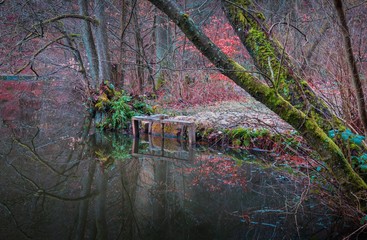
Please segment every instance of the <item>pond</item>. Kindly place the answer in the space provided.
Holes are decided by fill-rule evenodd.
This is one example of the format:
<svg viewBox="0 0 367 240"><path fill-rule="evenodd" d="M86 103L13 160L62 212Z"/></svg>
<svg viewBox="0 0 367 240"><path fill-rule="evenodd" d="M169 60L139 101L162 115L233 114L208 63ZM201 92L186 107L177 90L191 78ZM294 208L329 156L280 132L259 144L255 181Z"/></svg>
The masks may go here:
<svg viewBox="0 0 367 240"><path fill-rule="evenodd" d="M28 111L9 120L2 112L0 151L0 239L318 239L339 238L349 226L311 195L307 178L294 177L268 164L263 164L262 156L255 156L245 151L227 150L198 145L192 148L177 140L144 135L137 139L121 133L102 133L97 131L88 135L83 123L81 109L65 102L62 109L51 104L32 99L31 103L26 99L19 105L26 104ZM39 106L37 110L29 111L29 104Z"/></svg>

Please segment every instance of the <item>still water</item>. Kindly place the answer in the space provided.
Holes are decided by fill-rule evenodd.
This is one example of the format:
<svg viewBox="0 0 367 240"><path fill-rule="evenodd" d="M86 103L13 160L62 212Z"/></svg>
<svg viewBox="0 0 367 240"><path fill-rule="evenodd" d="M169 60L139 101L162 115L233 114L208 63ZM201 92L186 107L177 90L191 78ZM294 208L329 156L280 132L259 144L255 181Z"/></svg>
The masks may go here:
<svg viewBox="0 0 367 240"><path fill-rule="evenodd" d="M177 140L143 136L139 139L119 133L115 134L96 133L83 136L84 128L77 108L60 95L57 105L53 105L54 101L25 100L21 105L28 104L13 117L1 107L0 146L0 239L184 239L339 239L347 226L335 216L313 196L309 192L307 181L301 177L294 178L275 168L262 166L260 160L246 152L218 150L198 145L192 148ZM57 94L51 92L53 99Z"/></svg>

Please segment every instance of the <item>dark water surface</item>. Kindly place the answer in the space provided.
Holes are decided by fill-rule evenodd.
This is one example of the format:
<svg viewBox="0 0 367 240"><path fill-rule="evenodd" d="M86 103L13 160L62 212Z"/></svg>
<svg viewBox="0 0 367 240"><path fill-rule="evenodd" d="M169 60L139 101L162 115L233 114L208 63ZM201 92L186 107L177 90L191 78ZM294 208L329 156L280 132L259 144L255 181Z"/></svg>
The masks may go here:
<svg viewBox="0 0 367 240"><path fill-rule="evenodd" d="M65 99L63 104L53 105L56 101L40 102L32 97L32 103L26 99L19 105L26 104L27 112L8 119L3 107L0 131L2 137L0 144L0 239L329 239L338 239L346 226L335 217L312 196L308 195L307 200L301 201L308 190L300 177L296 182L286 174L272 168L263 168L254 157L242 152L227 153L201 146L191 148L176 140L142 136L139 140L127 135L95 133L81 140L84 130L80 108L74 108L71 102ZM36 104L38 109L31 109Z"/></svg>

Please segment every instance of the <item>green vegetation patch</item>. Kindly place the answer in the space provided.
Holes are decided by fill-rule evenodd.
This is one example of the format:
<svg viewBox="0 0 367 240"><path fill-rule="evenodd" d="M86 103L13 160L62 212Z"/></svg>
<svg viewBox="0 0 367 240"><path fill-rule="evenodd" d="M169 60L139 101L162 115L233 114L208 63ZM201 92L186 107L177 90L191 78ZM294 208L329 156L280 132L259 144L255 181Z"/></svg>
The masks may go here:
<svg viewBox="0 0 367 240"><path fill-rule="evenodd" d="M133 116L140 115L149 115L153 112L152 108L149 104L145 103L143 98L139 97L133 97L126 94L123 90L119 91L115 90L113 85L106 81L100 87L99 92L92 95L92 106L91 111L95 119L96 123L96 127L106 130L111 130L126 129L129 125Z"/></svg>

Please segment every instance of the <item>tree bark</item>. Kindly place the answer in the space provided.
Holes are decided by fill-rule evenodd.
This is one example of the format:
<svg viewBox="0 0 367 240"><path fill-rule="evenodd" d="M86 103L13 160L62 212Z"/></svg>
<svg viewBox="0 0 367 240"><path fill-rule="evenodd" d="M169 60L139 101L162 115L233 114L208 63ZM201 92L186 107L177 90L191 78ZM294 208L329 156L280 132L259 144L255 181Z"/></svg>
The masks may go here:
<svg viewBox="0 0 367 240"><path fill-rule="evenodd" d="M343 187L355 193L367 190L367 186L357 173L355 173L340 149L325 133L319 126L314 119L295 107L283 97L279 93L277 89L271 88L247 72L241 65L229 58L204 34L187 14L183 12L175 2L166 0L148 0L154 5L169 16L185 34L188 38L201 52L205 56L224 74L249 93L257 100L263 103L287 122L291 124L320 155L326 163L333 174Z"/></svg>
<svg viewBox="0 0 367 240"><path fill-rule="evenodd" d="M105 17L105 8L106 0L95 0L95 10L96 16L99 20L99 24L96 28L96 35L95 33L98 58L98 68L99 76L98 85L107 80L108 81L112 80L112 73L111 75L112 70L108 48L107 27Z"/></svg>
<svg viewBox="0 0 367 240"><path fill-rule="evenodd" d="M363 89L361 81L354 56L352 46L351 39L347 22L343 8L343 4L341 0L334 0L333 2L338 16L343 37L344 46L344 50L347 57L347 61L350 72L352 76L351 76L357 100L357 104L360 121L362 122L364 134L367 136L367 117L366 106Z"/></svg>
<svg viewBox="0 0 367 240"><path fill-rule="evenodd" d="M301 67L301 69L307 68L305 67L310 64L311 59L313 55L314 54L317 47L323 38L326 32L330 27L330 26L329 22L325 22L322 26L319 33L318 37L315 40L311 46L307 51L307 53L304 58L304 62Z"/></svg>
<svg viewBox="0 0 367 240"><path fill-rule="evenodd" d="M133 19L135 31L135 35L136 55L135 53L136 59L136 70L138 82L138 87L140 95L141 93L142 95L144 91L143 87L144 83L144 67L143 58L144 54L143 43L141 35L141 31L137 13L139 10L138 11L138 6L137 4L133 10Z"/></svg>
<svg viewBox="0 0 367 240"><path fill-rule="evenodd" d="M169 23L169 19L163 14L157 12L155 19L155 29L154 27L155 39L156 61L159 67L156 72L156 77L155 86L159 86L158 79L167 79L167 68L171 67L170 55L171 55L172 44L171 33Z"/></svg>
<svg viewBox="0 0 367 240"><path fill-rule="evenodd" d="M119 75L118 73L118 78L116 82L116 86L119 87L123 88L124 87L125 77L125 66L124 62L126 57L126 49L124 43L126 35L126 32L129 22L128 16L128 12L129 0L122 0L121 13L121 25L120 46L120 52L118 69Z"/></svg>
<svg viewBox="0 0 367 240"><path fill-rule="evenodd" d="M81 24L82 38L87 58L89 64L89 68L92 81L91 85L92 85L93 89L98 87L98 82L97 80L98 76L98 60L97 53L94 40L90 23L84 20ZM79 10L80 14L84 16L88 16L88 5L87 0L78 0Z"/></svg>
<svg viewBox="0 0 367 240"><path fill-rule="evenodd" d="M314 117L317 122L324 131L344 126L335 114L329 109L327 104L323 100L318 97L305 80L302 79L302 74L291 62L289 57L280 43L270 38L268 29L264 22L264 16L260 12L258 13L248 10L250 6L255 8L250 0L232 0L234 1L221 0L223 9L230 23L243 44L246 48L253 59L256 66L271 87L298 109Z"/></svg>
<svg viewBox="0 0 367 240"><path fill-rule="evenodd" d="M256 12L252 9L255 8L250 0L222 0L222 7L227 16L228 20L253 59L257 67L272 88L286 100L290 102L293 106L315 120L315 121L325 133L332 129L340 130L344 131L349 126L339 119L322 99L318 97L305 80L302 79L302 75L298 68L292 65L290 58L284 50L280 43L273 39L269 36L267 27L264 22L264 18L261 12ZM345 156L348 156L348 143L344 141L337 142L343 151ZM367 149L366 145L363 144L358 154L363 154ZM249 11L249 7L254 7Z"/></svg>

